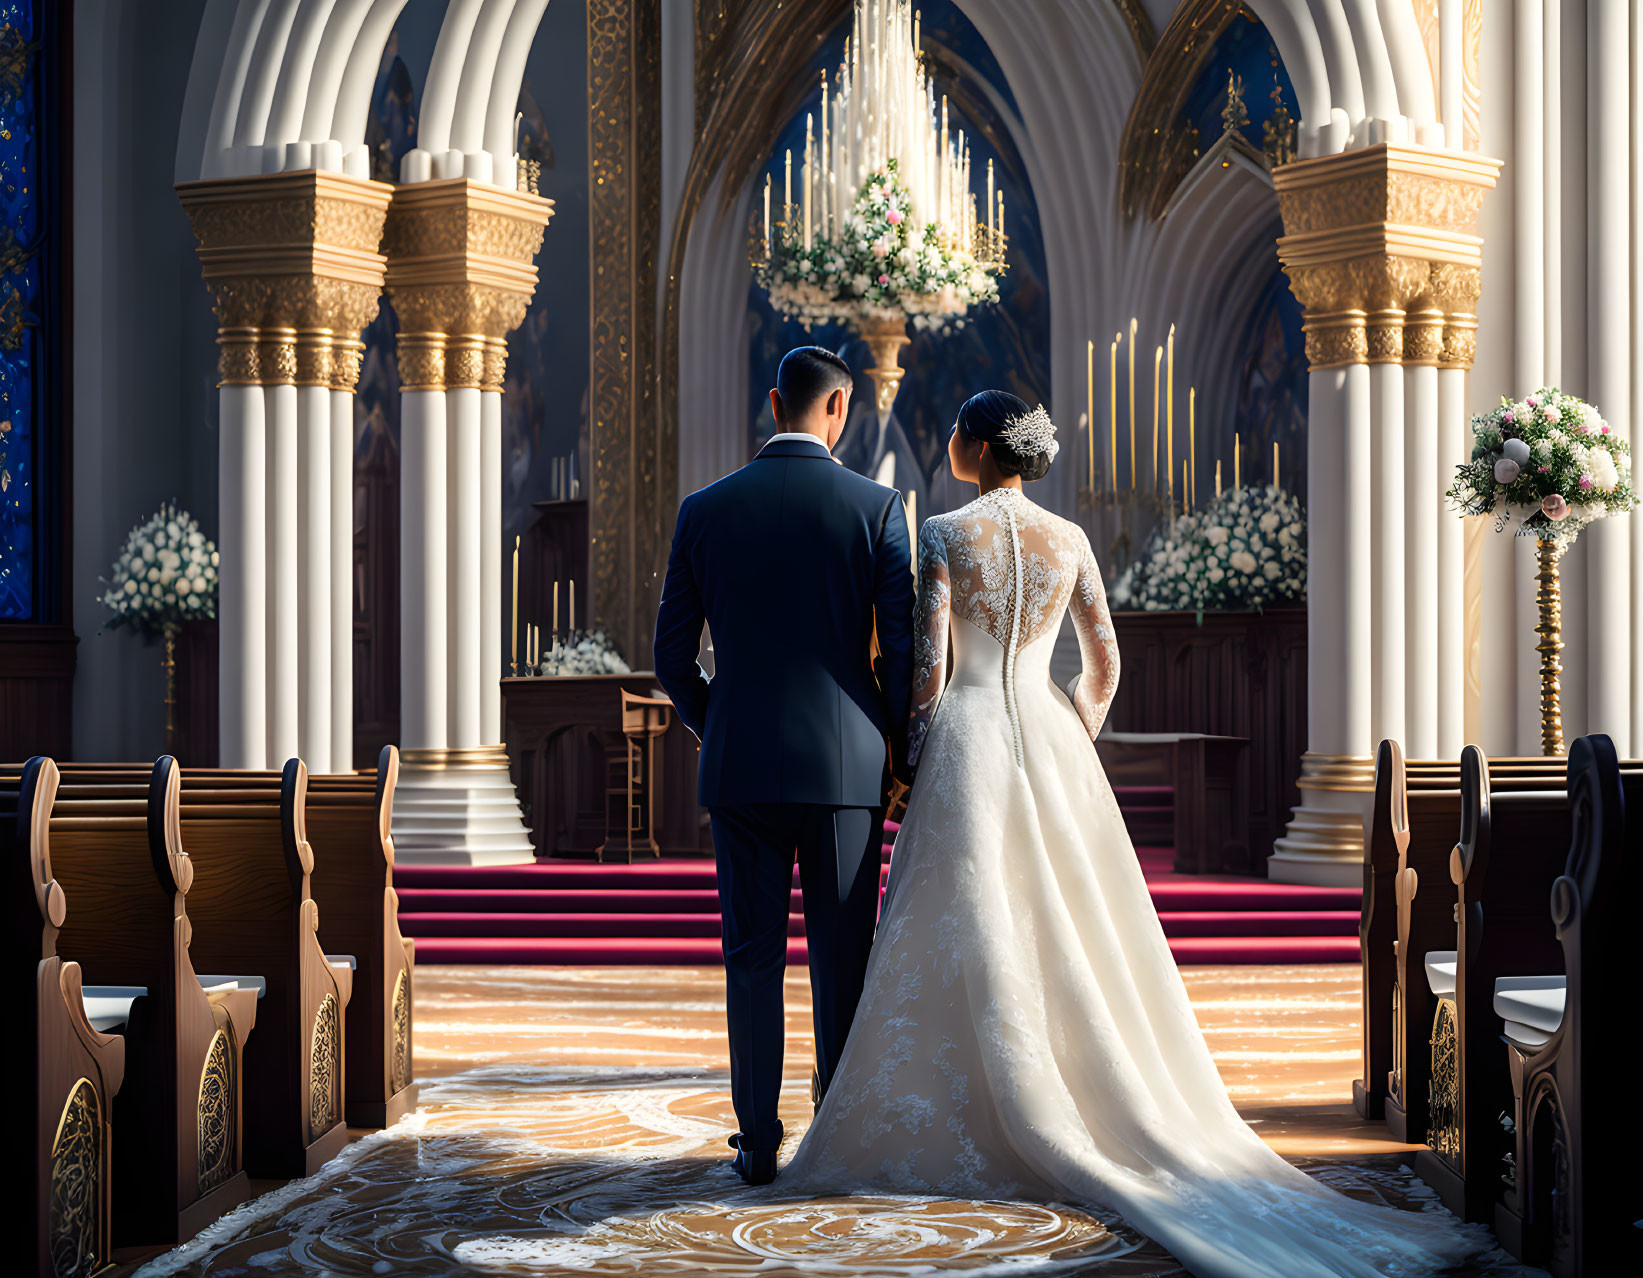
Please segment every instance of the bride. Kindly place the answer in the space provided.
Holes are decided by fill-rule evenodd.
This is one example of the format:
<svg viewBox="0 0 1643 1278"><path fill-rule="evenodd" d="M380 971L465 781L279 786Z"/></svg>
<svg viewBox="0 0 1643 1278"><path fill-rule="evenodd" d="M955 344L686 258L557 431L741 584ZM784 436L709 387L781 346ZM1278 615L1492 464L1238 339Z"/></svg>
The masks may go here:
<svg viewBox="0 0 1643 1278"><path fill-rule="evenodd" d="M986 391L961 408L948 452L954 476L981 487L975 502L925 523L919 539L918 653L911 755L919 771L892 860L889 885L861 1002L841 1061L806 1137L783 1175L784 1188L836 1193L859 1188L1077 1203L1120 1214L1202 1277L1429 1274L1480 1249L1476 1235L1442 1214L1423 1216L1354 1202L1319 1184L1268 1148L1236 1114L1205 1044L1149 895L1113 792L1091 747L1118 685L1119 656L1097 564L1083 530L1026 499L1021 481L1044 477L1057 449L1049 416L1006 392ZM1068 698L1050 680L1050 656L1065 612L1072 612L1083 664Z"/></svg>

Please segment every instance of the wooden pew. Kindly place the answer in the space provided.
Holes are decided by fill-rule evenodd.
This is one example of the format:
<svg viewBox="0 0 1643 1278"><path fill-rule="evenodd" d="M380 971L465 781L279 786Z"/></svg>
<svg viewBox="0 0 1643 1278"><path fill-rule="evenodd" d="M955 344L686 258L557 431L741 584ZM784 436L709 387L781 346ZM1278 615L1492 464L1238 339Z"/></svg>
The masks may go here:
<svg viewBox="0 0 1643 1278"><path fill-rule="evenodd" d="M65 766L50 824L54 872L74 907L62 925L59 944L79 962L89 992L114 999L105 1010L109 1029L116 1024L126 1046L124 1085L114 1102L112 1234L120 1246L181 1242L251 1195L243 1164L244 1052L257 1019L256 995L246 987L203 988L190 955L191 925L187 902L195 868L181 845L178 821L179 773L169 755L143 773L86 778L72 765Z"/></svg>
<svg viewBox="0 0 1643 1278"><path fill-rule="evenodd" d="M1499 1119L1513 1108L1510 1075L1499 1042L1499 1022L1493 1011L1494 984L1498 977L1537 974L1561 964L1561 953L1545 927L1547 895L1565 862L1570 834L1568 800L1564 788L1505 791L1492 783L1491 770L1481 751L1469 746L1462 754L1460 836L1449 862L1456 906L1454 994L1439 1006L1431 1034L1432 1106L1425 1149L1416 1155L1416 1172L1457 1216L1469 1221L1491 1221L1507 1144Z"/></svg>
<svg viewBox="0 0 1643 1278"><path fill-rule="evenodd" d="M226 788L221 778L184 777L180 812L183 837L199 870L192 907L196 964L210 971L261 978L265 983L256 1040L246 1054L246 1085L255 1102L246 1113L246 1165L254 1175L289 1179L313 1174L344 1145L342 1025L353 973L326 960L317 937L318 911L308 890L313 858L305 827L306 768L293 758L282 772L279 787Z"/></svg>
<svg viewBox="0 0 1643 1278"><path fill-rule="evenodd" d="M351 1127L385 1127L415 1107L413 1071L414 941L402 937L397 919L398 899L391 882L394 854L389 825L399 766L398 749L387 745L380 754L376 771L308 776L305 823L314 858L309 887L319 912L321 944L331 957L346 956L355 963L353 989L345 1017L345 1118ZM251 790L277 792L283 779L279 773L190 768L184 790L205 799L208 791Z"/></svg>
<svg viewBox="0 0 1643 1278"><path fill-rule="evenodd" d="M112 1105L122 1088L126 1042L92 1027L83 1002L80 966L57 955L57 939L68 908L66 892L53 876L49 844L49 821L59 777L53 761L36 757L0 780L0 862L4 875L5 952L0 964L0 995L25 1039L0 1055L0 1080L7 1096L33 1116L32 1149L10 1160L11 1190L0 1196L0 1229L18 1272L48 1278L102 1272L111 1262Z"/></svg>
<svg viewBox="0 0 1643 1278"><path fill-rule="evenodd" d="M320 934L328 951L350 953L356 960L353 993L346 1014L346 1116L350 1126L386 1127L415 1106L412 1042L414 998L414 941L403 938L397 921L398 899L392 885L394 850L389 826L399 767L398 751L391 745L383 747L374 776L344 774L310 777L307 810L309 836L314 846L313 895L319 906Z"/></svg>
<svg viewBox="0 0 1643 1278"><path fill-rule="evenodd" d="M1553 885L1545 924L1561 948L1562 1007L1552 1029L1552 980L1535 982L1540 994L1496 988L1493 1010L1506 1018L1505 1050L1513 1091L1514 1149L1505 1192L1494 1210L1494 1226L1503 1244L1521 1259L1550 1269L1557 1278L1618 1273L1635 1260L1640 1236L1632 1222L1643 1216L1643 1192L1631 1167L1633 1136L1628 1118L1635 1058L1631 1045L1640 963L1634 916L1643 883L1643 775L1623 771L1608 736L1578 738L1571 748L1567 775L1572 837L1563 873Z"/></svg>
<svg viewBox="0 0 1643 1278"><path fill-rule="evenodd" d="M1416 1144L1426 1140L1430 1057L1428 1046L1436 1006L1425 964L1426 954L1454 949L1454 898L1447 873L1460 822L1460 763L1404 760L1397 742L1383 741L1377 755L1376 789L1370 818L1360 930L1364 1008L1362 1056L1363 1076L1354 1082L1354 1105L1365 1118L1383 1115L1394 1138ZM1499 789L1557 788L1563 784L1561 759L1502 759L1494 762Z"/></svg>

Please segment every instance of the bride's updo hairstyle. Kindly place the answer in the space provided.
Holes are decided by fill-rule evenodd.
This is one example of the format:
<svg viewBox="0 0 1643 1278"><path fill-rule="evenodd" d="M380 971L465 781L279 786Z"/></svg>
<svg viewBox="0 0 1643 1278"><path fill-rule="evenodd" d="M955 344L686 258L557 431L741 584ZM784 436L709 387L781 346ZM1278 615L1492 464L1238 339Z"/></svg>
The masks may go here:
<svg viewBox="0 0 1643 1278"><path fill-rule="evenodd" d="M987 390L972 397L963 404L957 415L957 428L969 441L988 444L995 464L1003 476L1019 476L1025 481L1036 481L1047 475L1058 448L1054 438L1054 427L1041 405L1035 409L1017 396L1005 391Z"/></svg>

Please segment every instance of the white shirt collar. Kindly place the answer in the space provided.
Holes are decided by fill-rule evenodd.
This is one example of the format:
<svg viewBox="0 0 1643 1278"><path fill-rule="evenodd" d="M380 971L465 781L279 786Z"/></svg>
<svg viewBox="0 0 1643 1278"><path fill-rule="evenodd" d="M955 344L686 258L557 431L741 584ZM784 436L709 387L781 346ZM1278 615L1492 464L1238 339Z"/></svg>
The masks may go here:
<svg viewBox="0 0 1643 1278"><path fill-rule="evenodd" d="M825 449L826 445L820 438L807 432L779 432L770 437L766 442L768 444L781 442L782 443L798 442L815 444Z"/></svg>

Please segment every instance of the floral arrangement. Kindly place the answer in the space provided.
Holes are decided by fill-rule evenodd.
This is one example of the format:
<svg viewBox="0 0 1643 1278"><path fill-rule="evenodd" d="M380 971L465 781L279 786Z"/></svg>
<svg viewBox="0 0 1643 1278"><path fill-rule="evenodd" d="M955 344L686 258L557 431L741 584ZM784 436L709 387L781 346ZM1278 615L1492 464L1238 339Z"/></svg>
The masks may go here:
<svg viewBox="0 0 1643 1278"><path fill-rule="evenodd" d="M1139 556L1120 577L1109 595L1113 606L1153 611L1216 611L1255 610L1304 598L1306 578L1305 516L1299 500L1279 487L1267 485L1226 490L1202 511L1156 526Z"/></svg>
<svg viewBox="0 0 1643 1278"><path fill-rule="evenodd" d="M550 651L546 660L542 661L535 673L542 675L590 675L631 673L630 668L616 647L603 630L596 629L591 631L570 631L562 638L556 664Z"/></svg>
<svg viewBox="0 0 1643 1278"><path fill-rule="evenodd" d="M1516 402L1503 398L1498 408L1472 418L1474 443L1470 459L1457 467L1456 480L1446 495L1466 515L1494 514L1498 531L1516 521L1518 534L1556 541L1572 541L1583 527L1597 520L1634 509L1639 501L1633 490L1629 447L1592 406L1552 388L1543 388Z"/></svg>
<svg viewBox="0 0 1643 1278"><path fill-rule="evenodd" d="M792 226L773 236L770 253L754 267L757 281L768 293L775 310L806 325L874 319L913 320L915 328L939 330L961 325L970 306L997 300L1000 263L984 262L969 250L944 242L939 227L913 219L910 195L898 176L895 158L869 174L834 239L815 234L808 251Z"/></svg>
<svg viewBox="0 0 1643 1278"><path fill-rule="evenodd" d="M204 536L193 517L172 503L166 503L152 516L131 530L115 560L100 601L114 616L105 624L111 629L129 627L152 639L190 619L215 617L218 582L218 553L214 544Z"/></svg>

